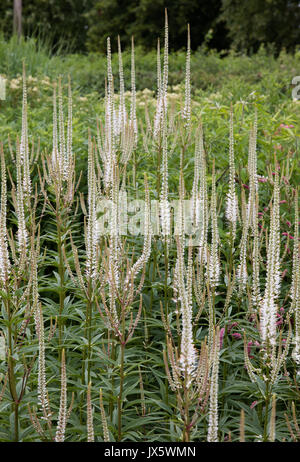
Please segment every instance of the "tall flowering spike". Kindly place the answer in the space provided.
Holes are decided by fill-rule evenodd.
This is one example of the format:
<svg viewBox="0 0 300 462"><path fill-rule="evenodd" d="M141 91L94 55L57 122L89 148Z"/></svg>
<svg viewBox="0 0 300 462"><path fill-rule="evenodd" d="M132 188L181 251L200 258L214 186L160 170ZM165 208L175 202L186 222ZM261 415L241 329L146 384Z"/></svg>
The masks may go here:
<svg viewBox="0 0 300 462"><path fill-rule="evenodd" d="M186 67L185 88L185 103L182 116L185 121L185 127L188 128L190 127L191 117L191 84L190 79L191 77L190 72L191 50L190 30L190 26L188 23L187 40L187 46Z"/></svg>
<svg viewBox="0 0 300 462"><path fill-rule="evenodd" d="M233 239L235 239L236 233L236 227L238 215L238 202L235 189L235 172L234 149L233 121L233 109L231 103L230 114L230 126L229 149L229 190L227 194L226 215L227 220L229 221L232 227L232 231Z"/></svg>
<svg viewBox="0 0 300 462"><path fill-rule="evenodd" d="M252 302L255 307L259 306L261 300L260 285L260 263L259 240L258 217L257 212L254 218L254 231L253 250L253 258L252 281ZM258 192L256 195L256 210L258 210Z"/></svg>
<svg viewBox="0 0 300 462"><path fill-rule="evenodd" d="M162 180L160 196L160 210L161 222L162 234L165 240L169 241L171 231L170 212L170 204L168 198L169 191L168 182L168 155L167 132L167 119L165 109L164 111L163 129L162 138L162 157L161 174Z"/></svg>
<svg viewBox="0 0 300 462"><path fill-rule="evenodd" d="M124 78L123 67L122 54L120 37L118 34L118 47L119 69L120 91L119 97L119 101L118 128L120 134L124 133L127 119L126 109L125 105L124 84Z"/></svg>
<svg viewBox="0 0 300 462"><path fill-rule="evenodd" d="M23 87L22 108L22 119L21 136L20 151L21 163L23 164L25 160L26 155L26 151L28 154L28 149L27 140L28 142L27 133L27 95L26 74L26 70L25 63L23 60L23 72L22 76L23 82Z"/></svg>
<svg viewBox="0 0 300 462"><path fill-rule="evenodd" d="M162 83L163 89L164 105L165 109L167 105L166 102L167 93L168 81L168 50L169 46L168 41L168 20L167 9L165 9L165 30L164 49L164 53L163 74L163 79Z"/></svg>
<svg viewBox="0 0 300 462"><path fill-rule="evenodd" d="M157 92L158 96L161 96L162 90L162 84L161 65L160 44L160 40L158 37L157 44Z"/></svg>
<svg viewBox="0 0 300 462"><path fill-rule="evenodd" d="M196 224L200 225L199 252L199 258L200 262L206 261L207 255L207 242L208 222L209 218L208 207L208 197L207 186L206 167L205 154L203 136L203 128L201 122L200 126L199 141L199 186L198 197L199 205L198 212L196 212Z"/></svg>
<svg viewBox="0 0 300 462"><path fill-rule="evenodd" d="M137 124L136 107L136 93L135 72L135 59L134 42L134 38L132 35L131 48L131 97L130 118L130 123L134 133L135 141L135 145L137 144L138 138L138 128Z"/></svg>
<svg viewBox="0 0 300 462"><path fill-rule="evenodd" d="M154 128L153 133L155 138L156 138L161 128L162 115L163 107L163 92L162 83L161 68L160 47L160 41L158 37L157 48L157 94L156 111L154 121Z"/></svg>
<svg viewBox="0 0 300 462"><path fill-rule="evenodd" d="M118 325L118 316L116 306L116 289L118 289L120 285L120 233L119 220L120 216L119 209L119 172L117 166L113 165L113 173L111 193L110 199L111 201L110 239L109 252L109 287L110 309L114 322Z"/></svg>
<svg viewBox="0 0 300 462"><path fill-rule="evenodd" d="M64 117L63 112L63 105L62 86L61 77L59 77L58 84L58 111L59 133L59 160L60 172L63 179L65 179L66 171L66 161L67 155L66 151L65 136Z"/></svg>
<svg viewBox="0 0 300 462"><path fill-rule="evenodd" d="M292 310L294 313L295 321L295 325L294 342L295 346L292 354L293 358L298 366L300 365L300 266L299 243L299 223L298 200L298 190L296 190L295 199L295 223L294 238L293 261L293 270L292 277L291 298L292 298L291 305Z"/></svg>
<svg viewBox="0 0 300 462"><path fill-rule="evenodd" d="M180 170L179 179L179 198L178 217L177 224L178 230L179 242L182 249L184 249L185 245L185 222L184 207L185 187L184 183L183 170L181 166Z"/></svg>
<svg viewBox="0 0 300 462"><path fill-rule="evenodd" d="M36 330L38 334L39 346L38 369L38 398L43 412L44 418L48 420L51 416L51 412L48 397L46 382L46 374L45 351L44 326L43 312L41 303L38 303L35 316Z"/></svg>
<svg viewBox="0 0 300 462"><path fill-rule="evenodd" d="M22 178L21 162L20 153L20 147L17 143L17 154L16 158L17 168L17 210L16 210L18 222L18 248L20 256L20 260L24 261L27 251L28 234L26 228L25 218L24 203L24 198Z"/></svg>
<svg viewBox="0 0 300 462"><path fill-rule="evenodd" d="M133 151L135 147L135 136L132 127L127 122L126 124L122 133L121 132L120 149L122 153L120 160L124 165L124 169L126 172L126 166L128 163ZM123 179L124 184L123 187L125 187L126 176L124 174Z"/></svg>
<svg viewBox="0 0 300 462"><path fill-rule="evenodd" d="M38 242L36 250L34 247L34 242L32 237L31 250L31 263L32 285L32 297L33 311L35 323L35 328L38 339L39 346L38 355L38 400L42 410L44 418L47 420L50 418L51 414L48 397L46 382L45 348L44 329L44 324L42 306L39 301L38 286L37 259L37 249L40 247Z"/></svg>
<svg viewBox="0 0 300 462"><path fill-rule="evenodd" d="M260 314L260 323L261 337L265 345L269 343L274 346L276 343L276 323L277 319L276 317L277 307L275 303L274 296L273 292L271 287L273 283L271 280L270 271L268 267L267 280L267 287L263 298L261 303Z"/></svg>
<svg viewBox="0 0 300 462"><path fill-rule="evenodd" d="M256 194L258 190L257 169L257 154L256 150L257 138L257 110L255 110L255 114L253 127L250 132L249 143L248 165L249 181L249 187L248 214L249 225L253 231L254 230L255 224L255 218L258 212L256 208Z"/></svg>
<svg viewBox="0 0 300 462"><path fill-rule="evenodd" d="M67 421L67 381L66 372L65 355L65 351L63 348L61 358L61 386L60 403L58 421L56 433L55 438L55 442L64 442L65 437L65 433Z"/></svg>
<svg viewBox="0 0 300 462"><path fill-rule="evenodd" d="M180 358L180 368L184 376L186 387L190 387L192 383L192 379L194 375L196 366L196 353L194 345L192 327L192 300L191 296L192 278L192 272L190 271L191 259L189 257L189 265L187 273L187 277L185 277L186 271L184 260L184 219L183 198L184 190L182 169L181 171L180 176L180 196L178 216L179 232L177 244L176 283L179 297L182 322Z"/></svg>
<svg viewBox="0 0 300 462"><path fill-rule="evenodd" d="M185 282L184 271L185 273L184 256L184 251L178 240L177 252L178 254L178 263L177 268L178 274L177 278L178 282L178 289L182 321L180 357L180 368L184 377L187 387L191 386L196 366L196 351L194 345L192 327L192 306L186 284L189 285L191 281Z"/></svg>
<svg viewBox="0 0 300 462"><path fill-rule="evenodd" d="M242 204L243 209L242 218L243 222L242 235L240 245L240 262L237 269L237 279L239 283L239 293L241 297L242 292L245 291L247 283L248 278L247 265L247 252L249 224L249 215L248 210L246 210L245 202L245 198L244 191L242 191Z"/></svg>
<svg viewBox="0 0 300 462"><path fill-rule="evenodd" d="M96 276L97 270L97 257L96 259L97 251L97 215L96 211L97 195L96 177L95 170L94 147L89 132L88 151L88 219L87 224L86 247L86 253L87 257L86 266L87 277L93 280Z"/></svg>
<svg viewBox="0 0 300 462"><path fill-rule="evenodd" d="M104 407L103 402L103 398L102 389L100 389L100 402L101 418L103 430L103 438L105 442L110 442L109 432L108 429L106 416Z"/></svg>
<svg viewBox="0 0 300 462"><path fill-rule="evenodd" d="M114 268L115 278L115 282L118 287L119 284L119 264L120 238L120 230L119 223L120 213L119 208L120 204L119 197L119 170L117 166L118 165L114 165L113 172L113 181L111 193L111 206L112 204L110 229L111 239L112 260Z"/></svg>
<svg viewBox="0 0 300 462"><path fill-rule="evenodd" d="M214 336L212 352L212 365L210 385L209 406L209 412L208 416L209 420L208 427L208 431L207 442L218 442L218 385L219 363L219 351L220 345L219 336L219 327L214 332Z"/></svg>
<svg viewBox="0 0 300 462"><path fill-rule="evenodd" d="M206 171L204 153L203 136L203 132L202 123L200 123L199 130L196 135L195 145L194 166L194 174L192 190L191 196L192 202L192 208L191 212L194 225L198 227L200 224L204 226L203 219L204 221L203 204L203 197L204 189L206 185L205 176L206 178Z"/></svg>
<svg viewBox="0 0 300 462"><path fill-rule="evenodd" d="M2 143L0 147L1 163L1 197L0 220L0 284L5 282L8 278L10 271L10 263L7 242L7 228L6 224L7 208L7 194L6 171L5 158L3 150L3 146Z"/></svg>
<svg viewBox="0 0 300 462"><path fill-rule="evenodd" d="M188 260L186 276L187 282L187 288L188 302L192 309L193 303L193 297L192 299L193 291L193 253L192 238L190 238L188 249ZM192 316L192 311L191 314Z"/></svg>
<svg viewBox="0 0 300 462"><path fill-rule="evenodd" d="M23 92L22 115L22 127L21 131L20 154L20 158L21 164L23 168L23 192L25 196L28 196L31 192L30 165L29 156L28 133L28 121L27 98L26 71L25 66L25 62L23 60Z"/></svg>
<svg viewBox="0 0 300 462"><path fill-rule="evenodd" d="M265 345L276 345L276 331L277 311L276 300L279 294L280 288L280 217L279 204L280 194L278 170L276 165L273 199L273 204L271 214L271 218L267 256L267 273L265 290L260 310L260 321L261 337Z"/></svg>
<svg viewBox="0 0 300 462"><path fill-rule="evenodd" d="M195 143L194 167L194 174L192 190L191 196L192 200L192 210L191 212L194 225L197 226L199 223L199 210L200 206L199 201L199 184L200 162L200 145L199 138L197 135Z"/></svg>
<svg viewBox="0 0 300 462"><path fill-rule="evenodd" d="M295 219L294 228L293 261L292 280L292 284L290 294L291 299L294 304L297 296L297 285L299 273L300 265L299 260L300 256L299 247L299 220L298 197L298 189L296 189L295 194L295 210L294 215Z"/></svg>
<svg viewBox="0 0 300 462"><path fill-rule="evenodd" d="M178 300L177 294L180 300L179 287L179 273L178 269L180 252L178 250L179 248L181 252L184 252L185 242L184 225L185 227L184 218L185 218L184 213L184 183L182 167L180 168L179 185L179 200L178 213L176 219L175 232L178 241L177 246L177 255L174 273L173 285L174 297L174 301L177 302Z"/></svg>
<svg viewBox="0 0 300 462"><path fill-rule="evenodd" d="M210 284L213 290L215 289L219 282L220 278L220 274L221 270L220 265L218 247L219 249L219 238L217 218L217 201L216 190L215 167L213 163L212 185L211 206L211 216L212 236L211 247L209 256L207 276Z"/></svg>
<svg viewBox="0 0 300 462"><path fill-rule="evenodd" d="M60 177L61 176L62 168L61 162L59 154L58 143L57 116L57 103L56 86L56 82L54 82L53 85L53 132L52 153L52 165L55 172L58 177Z"/></svg>
<svg viewBox="0 0 300 462"><path fill-rule="evenodd" d="M106 154L105 154L104 177L104 184L107 191L111 187L113 179L113 168L115 161L115 121L114 98L114 94L113 79L111 57L111 50L110 39L108 36L107 41L107 83L106 104L105 127L105 148Z"/></svg>
<svg viewBox="0 0 300 462"><path fill-rule="evenodd" d="M274 296L276 300L279 297L281 280L280 263L280 192L279 175L277 167L276 170L274 188L274 196L272 214L272 218L273 224L271 224L272 230L272 237L273 245L272 243L273 253L273 267L274 289Z"/></svg>
<svg viewBox="0 0 300 462"><path fill-rule="evenodd" d="M68 113L67 134L67 142L66 153L64 171L64 177L66 180L70 177L71 173L71 167L73 162L72 159L73 156L72 151L72 97L71 80L69 75L68 84Z"/></svg>
<svg viewBox="0 0 300 462"><path fill-rule="evenodd" d="M206 393L206 396L208 391L209 385L209 374L210 370L209 361L209 354L206 342L206 338L202 341L200 354L198 364L196 379L197 386L197 390L199 394L200 399L205 396Z"/></svg>
<svg viewBox="0 0 300 462"><path fill-rule="evenodd" d="M105 190L108 191L111 183L111 172L113 145L113 140L111 132L111 118L110 114L111 112L108 91L108 85L107 78L105 78L105 114L104 137L103 148L100 152L100 156L103 163L104 175L104 179L103 179Z"/></svg>
<svg viewBox="0 0 300 462"><path fill-rule="evenodd" d="M94 442L94 436L93 417L93 412L91 400L91 381L88 386L87 393L87 441L90 442Z"/></svg>
<svg viewBox="0 0 300 462"><path fill-rule="evenodd" d="M158 39L157 56L157 80L158 84L157 95L157 99L156 112L154 122L154 129L153 133L155 139L163 129L164 119L165 115L167 111L167 97L168 75L168 23L167 10L165 10L165 29L164 50L163 73L161 77L160 51L160 43Z"/></svg>

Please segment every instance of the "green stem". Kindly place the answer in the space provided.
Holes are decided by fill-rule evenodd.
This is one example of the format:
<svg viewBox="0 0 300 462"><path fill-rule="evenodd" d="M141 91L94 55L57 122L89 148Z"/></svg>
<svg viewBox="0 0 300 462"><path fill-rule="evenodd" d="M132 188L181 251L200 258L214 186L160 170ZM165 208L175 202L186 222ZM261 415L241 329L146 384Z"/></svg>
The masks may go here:
<svg viewBox="0 0 300 462"><path fill-rule="evenodd" d="M183 436L183 442L190 442L190 425L189 406L189 392L185 382L184 389L184 400L185 420L185 424Z"/></svg>
<svg viewBox="0 0 300 462"><path fill-rule="evenodd" d="M233 248L234 244L233 233L233 224L231 224L230 229L230 251L229 268L229 275L231 275L233 267Z"/></svg>
<svg viewBox="0 0 300 462"><path fill-rule="evenodd" d="M268 434L267 429L268 431L269 413L270 393L271 389L270 391L269 381L270 380L267 380L266 383L266 389L265 408L265 413L264 426L264 430L263 441L266 442L268 441ZM269 378L269 368L267 374L267 379ZM269 352L267 348L267 353Z"/></svg>
<svg viewBox="0 0 300 462"><path fill-rule="evenodd" d="M233 266L233 246L234 242L233 237L233 225L231 225L230 228L230 252L229 269L229 274L231 279L231 277ZM225 386L227 374L227 364L228 363L224 362L223 371L223 382ZM226 321L224 336L223 339L223 345L224 349L226 347L227 339L227 328L228 326ZM224 394L223 401L223 406L225 403L225 396ZM225 314L225 320L227 317L227 311Z"/></svg>
<svg viewBox="0 0 300 462"><path fill-rule="evenodd" d="M92 311L91 290L91 281L89 278L88 285L88 294L87 307L86 320L87 328L86 326L87 331L88 349L87 354L87 358L88 364L87 362L88 378L88 383L90 382L91 368L91 349L92 329Z"/></svg>
<svg viewBox="0 0 300 462"><path fill-rule="evenodd" d="M14 441L17 442L19 441L19 402L14 402L14 422L15 430Z"/></svg>
<svg viewBox="0 0 300 462"><path fill-rule="evenodd" d="M110 419L112 422L113 417L114 401L114 392L115 380L114 373L112 373L111 376L111 390L112 390L109 402L109 411ZM112 361L115 361L115 338L114 336L111 340L111 357ZM109 333L108 331L108 343L110 339Z"/></svg>
<svg viewBox="0 0 300 462"><path fill-rule="evenodd" d="M215 287L213 287L212 298L213 315L213 326L217 325L216 324L215 308Z"/></svg>
<svg viewBox="0 0 300 462"><path fill-rule="evenodd" d="M166 240L165 239L164 246L164 250L165 270L164 293L165 305L165 312L166 320L168 320L169 309L168 302L168 271L169 267L168 254L168 245ZM166 399L166 403L168 406L169 400L169 383L167 378L165 379Z"/></svg>
<svg viewBox="0 0 300 462"><path fill-rule="evenodd" d="M149 302L149 315L152 316L152 311L154 294L153 287L155 281L156 271L157 257L156 246L156 242L154 242L153 247L153 257L151 281L150 304ZM151 262L149 265L149 271L151 267Z"/></svg>
<svg viewBox="0 0 300 462"><path fill-rule="evenodd" d="M264 429L264 434L263 441L266 442L268 441L268 435L267 430L268 426L269 402L269 398L267 395L265 402L265 412Z"/></svg>
<svg viewBox="0 0 300 462"><path fill-rule="evenodd" d="M165 308L166 312L165 313L168 320L168 301L169 303L168 296L168 271L169 267L168 248L168 244L166 240L165 239L164 246L164 255L165 273L164 288Z"/></svg>
<svg viewBox="0 0 300 462"><path fill-rule="evenodd" d="M120 372L120 386L118 400L118 441L120 442L122 439L122 400L123 396L124 376L124 368L125 346L125 312L122 306L122 328L121 345Z"/></svg>
<svg viewBox="0 0 300 462"><path fill-rule="evenodd" d="M161 137L160 137L158 150L157 161L157 183L156 181L157 198L161 197L160 196L161 180L161 153L162 149L161 142Z"/></svg>
<svg viewBox="0 0 300 462"><path fill-rule="evenodd" d="M13 346L12 335L13 337L12 328L12 314L8 297L7 296L6 304L5 302L8 319L8 372L10 393L13 401L12 405L14 412L14 441L18 443L19 437L19 419L18 408L19 404L17 392L16 387L16 381L14 367L13 350ZM8 286L6 292L8 295Z"/></svg>
<svg viewBox="0 0 300 462"><path fill-rule="evenodd" d="M65 290L64 283L65 285L64 276L64 265L62 247L63 242L62 241L62 231L61 216L57 210L57 224L58 246L59 268L60 285L59 298L59 360L61 360L61 349L62 345L63 327L63 321L62 317L64 306L65 294Z"/></svg>

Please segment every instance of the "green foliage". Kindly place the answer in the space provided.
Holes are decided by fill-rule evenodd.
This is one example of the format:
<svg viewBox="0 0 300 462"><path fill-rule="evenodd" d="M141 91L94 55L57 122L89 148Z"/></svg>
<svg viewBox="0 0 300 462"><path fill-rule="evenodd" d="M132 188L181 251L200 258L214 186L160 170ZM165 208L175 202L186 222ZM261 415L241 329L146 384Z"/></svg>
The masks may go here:
<svg viewBox="0 0 300 462"><path fill-rule="evenodd" d="M269 103L276 104L286 97L290 98L292 78L299 74L300 62L300 53L288 54L283 50L276 60L263 46L257 53L251 57L233 51L224 57L221 53L198 50L192 53L191 60L192 88L193 93L208 94L212 92L231 95L236 99L244 98L254 90L263 96L267 90ZM106 58L103 54L93 53L86 55L71 54L60 56L52 56L49 46L33 39L24 40L16 47L16 38L6 42L2 37L0 41L0 73L10 79L21 76L22 64L22 59L25 59L29 75L42 77L47 76L51 79L55 79L60 74L66 77L70 73L74 86L84 94L96 91L103 97L105 89ZM136 47L137 90L149 89L156 91L156 56L155 51L144 53L140 47ZM171 88L181 83L184 79L185 57L184 51L170 53L169 60L169 84ZM123 55L123 59L125 82L125 90L129 90L130 74L130 51L126 50ZM113 58L112 62L116 89L118 88L118 71L117 42L113 40L112 44Z"/></svg>

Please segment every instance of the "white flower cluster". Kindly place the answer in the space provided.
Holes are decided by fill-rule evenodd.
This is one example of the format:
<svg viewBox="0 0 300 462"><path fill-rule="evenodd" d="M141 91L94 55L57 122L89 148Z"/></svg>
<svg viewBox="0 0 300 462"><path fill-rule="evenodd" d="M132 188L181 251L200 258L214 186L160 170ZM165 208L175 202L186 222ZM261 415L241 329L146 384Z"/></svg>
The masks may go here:
<svg viewBox="0 0 300 462"><path fill-rule="evenodd" d="M190 25L188 24L187 48L186 65L185 89L185 102L183 110L182 116L185 121L185 127L188 128L190 127L191 119L191 81L190 83L191 77L190 73L191 59L191 48L190 29Z"/></svg>
<svg viewBox="0 0 300 462"><path fill-rule="evenodd" d="M300 263L299 240L299 224L298 201L298 190L296 190L295 199L295 221L293 257L292 287L291 288L291 308L294 313L295 319L295 324L294 349L292 354L293 358L298 366L300 365Z"/></svg>
<svg viewBox="0 0 300 462"><path fill-rule="evenodd" d="M168 21L167 12L165 12L165 28L164 51L163 76L161 77L160 49L160 43L158 40L157 53L157 99L156 112L154 120L154 127L153 131L154 139L156 139L161 132L165 123L167 111L167 98L168 76Z"/></svg>
<svg viewBox="0 0 300 462"><path fill-rule="evenodd" d="M7 212L7 195L6 174L6 170L5 159L2 144L0 153L1 157L1 197L0 220L0 284L3 283L4 285L8 278L10 271L10 263L8 251L7 240L6 214Z"/></svg>
<svg viewBox="0 0 300 462"><path fill-rule="evenodd" d="M59 77L58 84L58 96L56 92L56 82L53 86L53 136L52 159L52 169L51 173L52 181L58 184L60 190L63 181L68 181L72 173L73 154L72 153L72 96L70 78L68 85L68 109L67 132L67 142L65 139L65 126L63 110L63 105L62 84L61 77ZM57 97L58 99L58 121L57 118Z"/></svg>
<svg viewBox="0 0 300 462"><path fill-rule="evenodd" d="M217 209L216 184L215 173L214 168L213 166L212 182L211 205L211 218L212 234L212 238L210 252L208 255L207 274L208 279L211 287L214 291L219 282L221 273L221 269L219 257L219 239Z"/></svg>
<svg viewBox="0 0 300 462"><path fill-rule="evenodd" d="M231 104L230 117L230 125L229 148L229 190L227 194L226 213L226 218L230 223L232 227L233 240L235 239L236 231L236 227L238 216L238 202L235 190L235 173L234 150L234 146L233 123L233 110Z"/></svg>
<svg viewBox="0 0 300 462"><path fill-rule="evenodd" d="M265 344L276 345L276 318L277 310L276 299L278 298L280 289L280 220L279 201L280 197L279 178L277 167L275 173L275 174L273 207L272 207L267 258L267 277L265 291L261 304L260 313L260 322L261 338Z"/></svg>
<svg viewBox="0 0 300 462"><path fill-rule="evenodd" d="M208 418L208 431L207 442L218 442L218 390L219 358L220 340L219 327L214 332L214 336L213 341L211 359L212 357L212 367L210 385L210 400Z"/></svg>

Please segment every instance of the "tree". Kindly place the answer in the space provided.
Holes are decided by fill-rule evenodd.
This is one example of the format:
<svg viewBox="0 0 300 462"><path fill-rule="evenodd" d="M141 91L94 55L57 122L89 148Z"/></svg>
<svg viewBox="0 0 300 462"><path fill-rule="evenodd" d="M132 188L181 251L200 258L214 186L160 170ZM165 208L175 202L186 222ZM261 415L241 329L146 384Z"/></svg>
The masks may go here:
<svg viewBox="0 0 300 462"><path fill-rule="evenodd" d="M95 2L95 0L33 0L29 1L24 1L22 7L22 32L25 37L30 36L40 36L55 45L62 43L67 43L72 50L77 51L83 51L85 46L87 27L87 20L84 14L90 10ZM0 29L7 39L11 34L12 24L18 25L16 31L19 31L20 8L21 0L1 0L0 5Z"/></svg>
<svg viewBox="0 0 300 462"><path fill-rule="evenodd" d="M13 7L13 30L14 34L17 34L18 38L19 39L20 39L22 31L22 0L14 0Z"/></svg>
<svg viewBox="0 0 300 462"><path fill-rule="evenodd" d="M233 46L240 50L250 51L251 50L256 51L259 47L261 43L271 43L275 45L277 51L284 47L288 50L294 49L297 44L300 44L300 5L299 0L249 0L245 1L235 0L222 0L222 12L219 18L226 22L229 37L232 41Z"/></svg>
<svg viewBox="0 0 300 462"><path fill-rule="evenodd" d="M223 23L217 21L221 6L221 0L211 0L209 3L205 1L183 0L98 0L87 15L89 26L87 37L87 48L91 51L106 51L106 40L108 36L115 40L120 35L123 47L130 44L130 36L134 35L136 44L142 46L147 50L155 49L158 36L163 37L164 19L164 8L168 8L170 45L171 49L176 50L186 46L186 37L187 23L191 24L192 48L196 49L203 41L208 31L214 29L210 46L220 49L228 46L229 42L224 41L225 32Z"/></svg>

